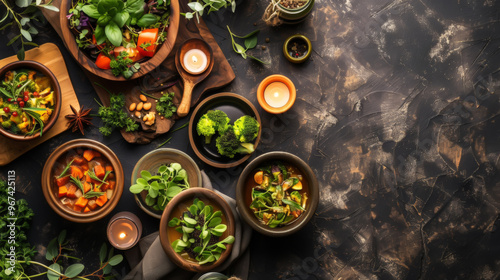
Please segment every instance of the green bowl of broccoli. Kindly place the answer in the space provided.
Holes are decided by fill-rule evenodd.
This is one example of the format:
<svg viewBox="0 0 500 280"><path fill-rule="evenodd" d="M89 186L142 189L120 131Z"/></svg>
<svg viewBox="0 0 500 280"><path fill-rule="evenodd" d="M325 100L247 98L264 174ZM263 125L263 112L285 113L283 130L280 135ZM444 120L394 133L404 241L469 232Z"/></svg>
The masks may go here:
<svg viewBox="0 0 500 280"><path fill-rule="evenodd" d="M204 99L194 110L190 120L189 133L190 143L196 155L203 161L212 166L220 168L227 168L236 166L247 160L255 150L259 142L261 133L261 122L260 117L255 107L250 101L239 95L232 93L219 93Z"/></svg>

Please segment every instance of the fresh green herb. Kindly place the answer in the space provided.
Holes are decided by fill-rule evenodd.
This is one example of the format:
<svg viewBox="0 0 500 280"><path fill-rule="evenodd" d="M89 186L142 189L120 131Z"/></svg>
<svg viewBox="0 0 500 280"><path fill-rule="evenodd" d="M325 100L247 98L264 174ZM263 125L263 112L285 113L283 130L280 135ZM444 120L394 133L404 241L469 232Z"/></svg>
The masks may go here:
<svg viewBox="0 0 500 280"><path fill-rule="evenodd" d="M244 36L239 36L231 32L231 31L228 25L227 28L230 34L232 43L233 50L237 53L241 55L244 59L249 58L253 59L263 64L270 64L267 62L265 62L257 58L246 53L248 49L252 49L256 47L258 41L258 37L257 36L260 30L256 30ZM235 37L245 39L244 42L245 47L235 42L234 36Z"/></svg>
<svg viewBox="0 0 500 280"><path fill-rule="evenodd" d="M185 123L179 127L171 131L168 132L173 133L188 126L189 124L189 122L187 122ZM172 138L173 137L169 137L166 141L156 147L159 148L163 146L169 142Z"/></svg>
<svg viewBox="0 0 500 280"><path fill-rule="evenodd" d="M99 103L100 107L98 111L98 116L103 120L103 126L98 129L104 136L109 136L115 128L120 129L125 128L127 132L135 131L139 129L139 124L136 123L134 119L130 118L127 113L125 113L123 109L125 105L125 99L124 95L120 94L113 94L106 89L102 86L97 83L95 84L105 89L110 95L110 104L108 108Z"/></svg>
<svg viewBox="0 0 500 280"><path fill-rule="evenodd" d="M169 221L168 226L173 227L182 234L182 238L173 241L171 245L175 252L180 253L186 252L192 258L198 261L200 265L217 261L220 257L223 251L227 248L225 244L232 244L236 238L230 235L221 241L218 241L223 234L227 229L227 225L222 224L222 211L213 211L213 207L196 198L193 202L181 216L180 219L176 217Z"/></svg>
<svg viewBox="0 0 500 280"><path fill-rule="evenodd" d="M147 195L145 201L147 205L153 207L153 209L160 211L164 210L168 202L176 195L185 189L190 188L187 172L179 163L172 163L169 165L164 165L160 166L155 176L146 170L141 171L141 177L137 179L135 184L130 187L130 192L137 194L141 193L143 191L147 191Z"/></svg>
<svg viewBox="0 0 500 280"><path fill-rule="evenodd" d="M142 43L139 47L143 49L145 51L149 51L146 49L152 45L149 41L148 43Z"/></svg>
<svg viewBox="0 0 500 280"><path fill-rule="evenodd" d="M74 159L73 159L66 165L65 169L62 172L57 178L61 178L64 177L67 172L70 168L71 164L73 163Z"/></svg>
<svg viewBox="0 0 500 280"><path fill-rule="evenodd" d="M94 170L90 170L87 172L87 176L88 174L90 178L94 180L102 183L103 184L107 184L109 183L104 180L106 179L102 180L96 175ZM106 171L105 176L106 177L111 173L110 171Z"/></svg>
<svg viewBox="0 0 500 280"><path fill-rule="evenodd" d="M17 41L21 41L21 47L17 54L19 60L25 60L25 45L28 45L38 47L38 45L33 42L33 36L38 34L38 31L34 22L42 22L44 19L42 13L36 8L44 8L51 11L59 12L58 8L52 5L52 1L48 1L42 5L42 0L20 0L14 1L4 0L0 0L0 6L2 6L2 14L0 14L0 30L3 30L11 26L11 31L18 33L11 40L7 42L7 47Z"/></svg>
<svg viewBox="0 0 500 280"><path fill-rule="evenodd" d="M95 197L97 198L103 195L104 193L104 192L88 191L89 192L85 193L84 198L88 199L91 198Z"/></svg>
<svg viewBox="0 0 500 280"><path fill-rule="evenodd" d="M111 60L110 65L113 75L118 76L123 75L124 78L128 79L141 68L139 63L131 64L133 63L132 59L129 58L129 56L128 52L124 51L122 51L119 55L119 56L114 59Z"/></svg>
<svg viewBox="0 0 500 280"><path fill-rule="evenodd" d="M205 9L209 8L207 14L213 11L217 11L222 8L226 8L231 5L232 12L235 13L236 4L236 0L205 0L201 1L198 0L188 3L189 8L194 12L180 13L188 19L192 19L195 14L199 23L199 17L203 16Z"/></svg>
<svg viewBox="0 0 500 280"><path fill-rule="evenodd" d="M35 215L25 199L14 199L15 195L15 189L7 185L6 181L0 179L0 214L1 220L0 225L0 238L3 242L0 246L0 279L18 279L25 275L24 270L27 266L26 262L30 262L33 258L36 252L35 247L29 243L27 236L32 218ZM11 232L11 228L7 226L8 219L15 219L15 239L9 239ZM9 262L10 257L8 254L13 256L16 260L24 260L25 263L16 262L13 268ZM15 250L10 249L15 246ZM12 245L10 240L13 240Z"/></svg>
<svg viewBox="0 0 500 280"><path fill-rule="evenodd" d="M161 116L163 116L166 118L171 118L176 111L177 111L177 107L174 105L173 100L175 93L173 92L166 92L160 97L159 101L156 105L156 109L157 113Z"/></svg>
<svg viewBox="0 0 500 280"><path fill-rule="evenodd" d="M46 260L52 262L49 266L39 262L27 260L18 260L18 263L25 265L34 265L42 267L47 271L34 275L27 276L22 270L21 275L22 277L10 279L30 279L41 276L46 275L49 280L68 279L78 279L89 280L90 277L100 279L109 279L113 277L109 274L112 272L112 267L120 264L123 260L123 256L120 254L114 255L114 251L112 247L108 252L106 243L102 245L99 253L100 265L98 269L88 274L83 274L85 267L82 263L75 263L70 265L65 268L63 266L68 262L62 259L73 259L79 262L81 259L67 254L73 250L66 247L68 243L66 240L66 232L64 229L58 236L50 241L47 247L45 257Z"/></svg>
<svg viewBox="0 0 500 280"><path fill-rule="evenodd" d="M70 176L70 178L71 182L72 182L78 187L79 187L82 192L82 194L85 194L84 187L81 181L78 179L72 176Z"/></svg>

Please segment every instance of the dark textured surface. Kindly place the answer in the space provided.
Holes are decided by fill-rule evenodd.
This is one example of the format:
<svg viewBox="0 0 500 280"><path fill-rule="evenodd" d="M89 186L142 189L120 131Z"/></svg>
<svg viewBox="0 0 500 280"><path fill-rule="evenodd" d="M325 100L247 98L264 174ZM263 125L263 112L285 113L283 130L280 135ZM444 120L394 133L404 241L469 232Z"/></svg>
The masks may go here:
<svg viewBox="0 0 500 280"><path fill-rule="evenodd" d="M322 188L318 210L308 226L293 236L277 239L253 234L250 279L495 279L500 277L500 235L497 229L500 203L500 103L500 1L491 0L345 1L317 0L312 12L302 24L267 27L260 19L268 1L238 1L236 15L228 11L207 15L206 22L237 75L236 80L222 91L237 92L257 104L255 93L259 82L268 75L278 73L291 77L297 88L297 100L291 111L279 116L271 115L258 108L263 121L263 135L256 154L277 150L292 152L308 162L317 174ZM58 218L42 198L39 181L41 169L50 152L64 142L78 136L66 133L47 142L0 170L2 177L11 169L18 173L18 197L26 197L37 213L30 236L39 250L64 227L73 235L71 243L90 264L104 238L106 219L90 225L76 225ZM215 188L233 197L235 182L243 166L225 170L210 168L197 159L189 146L186 129L176 133L169 146L188 152L212 179ZM94 127L86 137L101 140L117 153L127 174L142 155L153 149L169 136L161 137L146 146L127 144L118 133L104 139ZM260 27L259 45L251 54L273 63L265 66L243 59L232 51L226 24L240 36ZM301 65L290 64L281 53L282 42L294 33L304 34L311 39L314 51L309 61ZM83 105L98 108L92 99L96 96L82 72L66 51L62 50L80 101ZM116 211L126 210L138 213L145 225L145 234L157 231L158 222L142 213L126 190ZM36 38L38 42L50 41L62 46L54 31L47 29ZM1 45L2 57L14 54L14 49Z"/></svg>

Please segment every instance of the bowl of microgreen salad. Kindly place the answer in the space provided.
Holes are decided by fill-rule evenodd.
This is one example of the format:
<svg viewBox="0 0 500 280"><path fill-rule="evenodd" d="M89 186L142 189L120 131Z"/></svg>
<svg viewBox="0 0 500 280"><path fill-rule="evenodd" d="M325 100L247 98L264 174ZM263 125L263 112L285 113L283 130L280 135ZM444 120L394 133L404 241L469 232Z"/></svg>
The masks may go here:
<svg viewBox="0 0 500 280"><path fill-rule="evenodd" d="M61 6L61 16L60 20L64 42L73 56L84 68L94 74L109 80L122 80L139 78L160 65L173 49L177 35L180 17L179 0L63 0Z"/></svg>

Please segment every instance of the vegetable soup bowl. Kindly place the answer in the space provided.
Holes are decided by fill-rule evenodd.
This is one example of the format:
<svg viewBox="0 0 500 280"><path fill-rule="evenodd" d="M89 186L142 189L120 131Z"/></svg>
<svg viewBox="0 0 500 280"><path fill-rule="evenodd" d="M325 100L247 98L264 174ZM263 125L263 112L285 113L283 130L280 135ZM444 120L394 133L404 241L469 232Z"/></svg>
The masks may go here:
<svg viewBox="0 0 500 280"><path fill-rule="evenodd" d="M60 23L63 40L69 51L81 66L93 74L108 80L119 81L128 80L122 76L115 76L110 69L103 69L97 66L98 63L85 54L79 47L79 45L76 41L77 38L70 28L68 15L69 11L72 7L72 0L63 0L61 4ZM169 25L167 29L167 34L165 40L159 48L156 48L155 54L145 54L144 56L149 58L137 60L141 67L128 79L135 79L143 76L159 66L167 57L174 48L178 32L180 20L180 7L179 0L170 0L170 10ZM153 44L150 43L144 46L141 50L139 45L133 49L133 54L155 51L150 49ZM123 33L121 36L127 37ZM106 62L109 64L109 60Z"/></svg>
<svg viewBox="0 0 500 280"><path fill-rule="evenodd" d="M65 143L54 150L45 163L42 174L42 187L43 193L50 207L62 217L70 221L80 223L88 223L96 221L108 215L117 205L122 195L124 183L124 174L122 166L118 158L111 149L97 141L89 139L76 139Z"/></svg>
<svg viewBox="0 0 500 280"><path fill-rule="evenodd" d="M11 80L13 82L24 79L21 70L26 71L26 78L34 82L30 84L19 83L18 88L22 89L19 93L8 90L6 85L1 86L0 102L1 106L0 118L2 125L0 125L0 134L12 140L20 141L31 140L45 135L56 123L60 113L62 100L61 90L56 77L47 67L40 63L35 61L18 61L8 64L0 69L0 77L3 82L7 84L6 76L17 73ZM40 129L40 124L39 120L44 123L42 130L29 135L23 132L23 128L27 124L26 130L32 125L30 119L36 121L35 129ZM15 133L7 127L9 121L20 133ZM33 75L29 74L30 70L37 73ZM13 99L10 95L15 95ZM40 88L40 92L36 91ZM48 115L49 109L51 113ZM29 104L35 104L34 106Z"/></svg>
<svg viewBox="0 0 500 280"><path fill-rule="evenodd" d="M186 172L187 179L189 184L189 188L196 188L202 186L202 182L201 173L198 167L192 158L188 155L180 150L168 148L164 148L160 149L157 149L150 152L143 156L136 164L133 170L131 178L131 184L136 184L138 179L142 177L141 174L142 171L147 171L154 176L162 165L168 165L174 163L179 163ZM134 195L137 203L141 209L151 216L160 219L162 216L163 210L154 209L153 206L148 206L147 199L148 191L143 191Z"/></svg>
<svg viewBox="0 0 500 280"><path fill-rule="evenodd" d="M306 225L315 213L319 200L319 186L316 176L308 164L298 157L288 152L275 151L264 154L251 161L241 173L237 183L236 192L236 201L239 212L245 222L258 232L267 236L280 237L292 234L298 231Z"/></svg>
<svg viewBox="0 0 500 280"><path fill-rule="evenodd" d="M205 272L213 270L224 262L231 253L232 247L234 240L235 229L233 213L228 203L219 195L214 191L203 188L194 188L182 192L171 200L162 215L160 222L160 228L159 232L161 244L169 259L184 270L199 272ZM193 250L190 254L198 257L204 253L197 253L196 244L202 240L194 240L195 236L203 235L204 228L208 228L207 232L211 235L207 237L208 244L202 252L218 254L216 259L202 264L194 259L184 250L178 253L175 248L180 249L185 248L183 244L179 245L185 233L188 236L187 241L192 243L189 247ZM183 218L185 223L189 218L185 219L186 215L195 218L201 229L198 229L193 225L186 224L178 220ZM208 219L205 224L203 216L205 211L200 209L205 208L206 204L212 207L208 212ZM182 228L183 233L178 233L177 228ZM214 231L220 233L218 238L214 233ZM214 252L218 247L220 252ZM192 205L197 205L194 210ZM204 202L200 206L199 201ZM218 243L224 246L214 245ZM224 242L231 239L229 243ZM223 230L218 230L221 226ZM220 215L216 214L218 211Z"/></svg>

